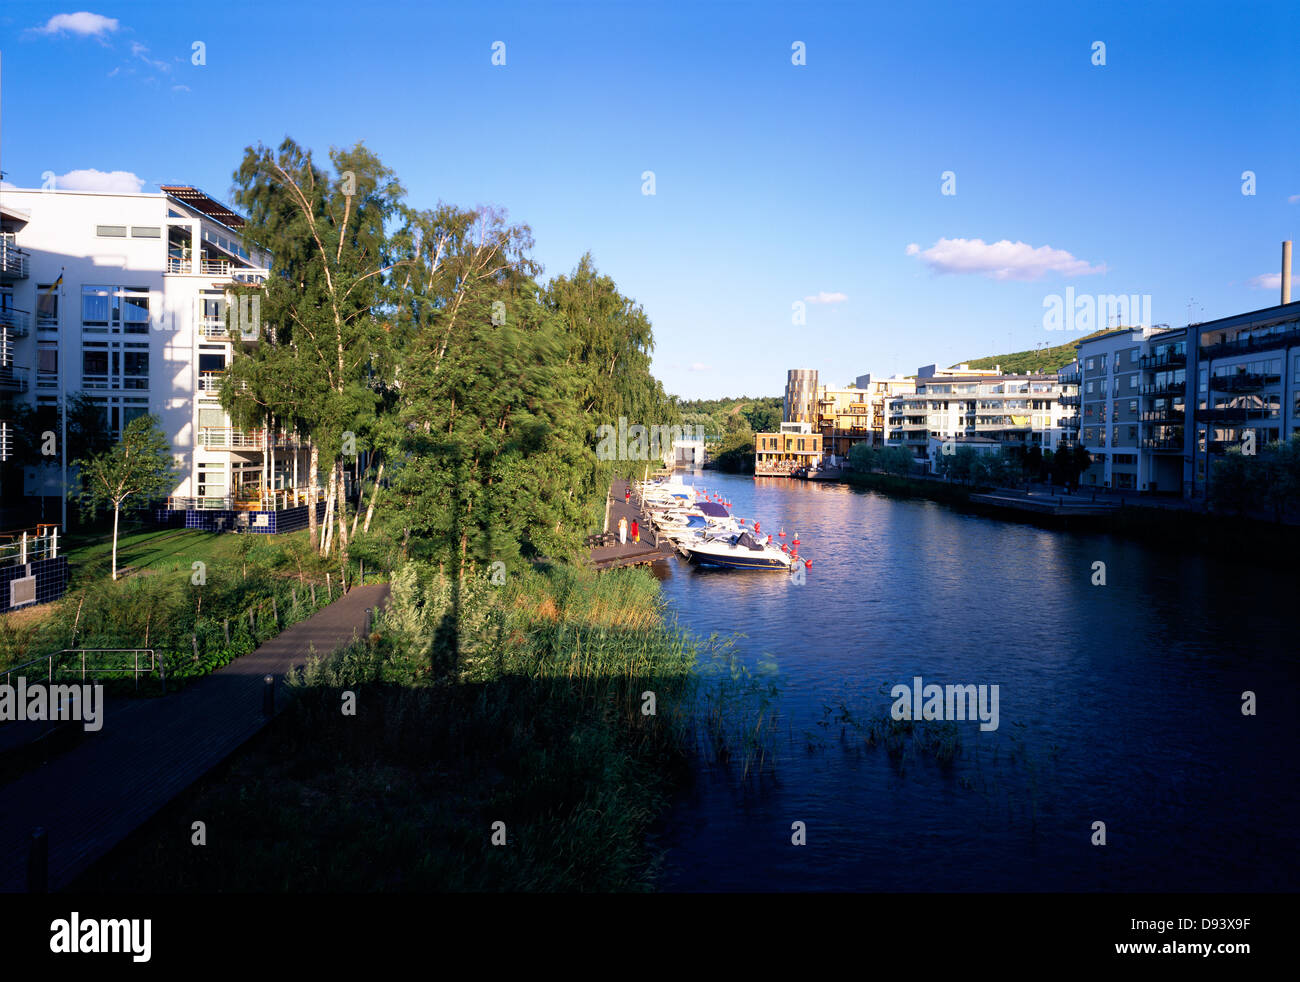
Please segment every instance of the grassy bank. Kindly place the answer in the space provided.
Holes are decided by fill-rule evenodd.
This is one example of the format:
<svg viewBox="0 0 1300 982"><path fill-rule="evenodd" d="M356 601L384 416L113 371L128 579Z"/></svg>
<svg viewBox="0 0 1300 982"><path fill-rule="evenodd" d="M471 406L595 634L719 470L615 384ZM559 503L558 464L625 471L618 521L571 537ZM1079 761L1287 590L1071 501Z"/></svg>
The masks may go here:
<svg viewBox="0 0 1300 982"><path fill-rule="evenodd" d="M390 606L375 634L325 662L313 662L292 687L296 697L280 719L230 761L183 795L83 878L78 888L97 890L297 891L458 890L642 890L653 885L657 858L646 846L646 834L683 769L692 735L689 708L695 689L696 650L665 624L657 583L641 570L623 570L601 575L565 568L511 573L505 585L494 588L483 575L456 582L412 563L395 574ZM191 822L207 822L207 846L191 846ZM356 715L342 711L348 692L355 694Z"/></svg>
<svg viewBox="0 0 1300 982"><path fill-rule="evenodd" d="M168 676L178 682L207 673L248 652L339 596L342 569L324 564L312 550L306 532L274 537L223 534L181 530L149 530L122 537L119 543L119 564L128 570L116 581L109 579L111 542L97 537L70 540L67 552L72 580L68 594L53 603L0 617L0 669L68 648L152 648L166 661Z"/></svg>

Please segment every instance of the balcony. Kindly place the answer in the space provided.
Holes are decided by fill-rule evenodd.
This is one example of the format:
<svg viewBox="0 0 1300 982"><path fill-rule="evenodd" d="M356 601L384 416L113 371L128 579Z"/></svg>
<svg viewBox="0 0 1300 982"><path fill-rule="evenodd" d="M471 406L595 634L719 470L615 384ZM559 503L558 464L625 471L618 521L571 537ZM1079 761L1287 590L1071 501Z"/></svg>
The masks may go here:
<svg viewBox="0 0 1300 982"><path fill-rule="evenodd" d="M28 369L8 365L0 367L0 392L15 393L22 393L27 391L29 386L28 377Z"/></svg>
<svg viewBox="0 0 1300 982"><path fill-rule="evenodd" d="M1159 355L1144 355L1139 358L1139 368L1143 370L1153 370L1165 368L1186 366L1186 352L1167 352Z"/></svg>
<svg viewBox="0 0 1300 982"><path fill-rule="evenodd" d="M1236 407L1220 408L1195 409L1194 417L1197 422L1213 423L1227 425L1235 425L1246 422L1248 418L1248 411L1244 408Z"/></svg>
<svg viewBox="0 0 1300 982"><path fill-rule="evenodd" d="M1186 420L1186 411L1184 407L1173 409L1166 409L1145 411L1141 413L1139 418L1143 422L1176 425L1183 425Z"/></svg>
<svg viewBox="0 0 1300 982"><path fill-rule="evenodd" d="M1181 395L1186 393L1186 380L1183 381L1142 384L1139 391L1143 396L1164 395Z"/></svg>
<svg viewBox="0 0 1300 982"><path fill-rule="evenodd" d="M1210 377L1210 388L1214 391L1239 393L1244 392L1256 391L1272 384L1277 384L1281 380L1280 375L1243 372Z"/></svg>
<svg viewBox="0 0 1300 982"><path fill-rule="evenodd" d="M203 337L213 339L229 339L229 330L223 317L202 317L200 325L200 330Z"/></svg>
<svg viewBox="0 0 1300 982"><path fill-rule="evenodd" d="M1057 380L1060 385L1077 385L1081 384L1081 375L1077 372L1071 372L1067 373L1058 373Z"/></svg>
<svg viewBox="0 0 1300 982"><path fill-rule="evenodd" d="M0 329L4 329L11 338L28 336L30 329L30 316L29 312L13 308L0 308Z"/></svg>
<svg viewBox="0 0 1300 982"><path fill-rule="evenodd" d="M12 282L28 278L30 256L27 251L17 247L14 233L0 234L0 282Z"/></svg>
<svg viewBox="0 0 1300 982"><path fill-rule="evenodd" d="M237 282L256 283L264 282L269 273L269 269L243 266L226 260L200 259L196 271L192 259L187 257L169 256L167 260L166 272L170 274L209 276L224 279L230 279Z"/></svg>
<svg viewBox="0 0 1300 982"><path fill-rule="evenodd" d="M1081 395L1065 395L1060 398L1059 402L1062 406L1077 407L1081 405Z"/></svg>
<svg viewBox="0 0 1300 982"><path fill-rule="evenodd" d="M1270 350L1289 345L1300 343L1300 327L1294 327L1285 331L1229 341L1224 341L1200 347L1201 358L1216 358L1255 351Z"/></svg>
<svg viewBox="0 0 1300 982"><path fill-rule="evenodd" d="M1081 425L1081 418L1076 415L1072 416L1068 416L1060 418L1060 425L1062 429L1069 430L1078 430Z"/></svg>
<svg viewBox="0 0 1300 982"><path fill-rule="evenodd" d="M1146 438L1141 441L1141 447L1146 450L1170 452L1174 451L1181 452L1184 448L1184 439L1181 435L1177 437L1162 437Z"/></svg>
<svg viewBox="0 0 1300 982"><path fill-rule="evenodd" d="M225 450L243 450L264 451L270 448L296 448L302 445L299 436L286 433L269 433L265 430L246 430L230 427L199 427L197 446L204 449Z"/></svg>

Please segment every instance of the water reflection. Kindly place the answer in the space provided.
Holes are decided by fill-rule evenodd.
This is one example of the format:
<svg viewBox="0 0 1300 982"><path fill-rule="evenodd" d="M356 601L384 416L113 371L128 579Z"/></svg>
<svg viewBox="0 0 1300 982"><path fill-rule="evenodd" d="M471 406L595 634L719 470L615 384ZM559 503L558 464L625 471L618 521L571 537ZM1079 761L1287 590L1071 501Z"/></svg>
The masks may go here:
<svg viewBox="0 0 1300 982"><path fill-rule="evenodd" d="M782 691L774 777L741 786L733 773L704 771L667 824L669 889L852 890L1186 890L1291 889L1295 872L1291 834L1300 816L1290 755L1298 740L1297 667L1287 639L1296 580L1198 556L1173 553L1096 533L1066 533L957 513L930 502L897 500L840 485L731 477L706 471L693 480L731 499L734 514L801 537L801 554L814 560L802 586L786 574L701 570L676 562L659 577L680 624L699 635L743 633L738 649L748 662L776 661ZM847 711L856 722L889 714L888 685L918 676L937 684L999 684L1002 723L996 732L980 732L977 723L957 723L961 752L949 766L924 756L898 763L838 719ZM1268 710L1243 718L1240 693L1254 690ZM790 846L790 825L807 822L808 846ZM1089 845L1094 820L1107 822L1107 846ZM1092 585L1096 562L1106 563L1106 586Z"/></svg>

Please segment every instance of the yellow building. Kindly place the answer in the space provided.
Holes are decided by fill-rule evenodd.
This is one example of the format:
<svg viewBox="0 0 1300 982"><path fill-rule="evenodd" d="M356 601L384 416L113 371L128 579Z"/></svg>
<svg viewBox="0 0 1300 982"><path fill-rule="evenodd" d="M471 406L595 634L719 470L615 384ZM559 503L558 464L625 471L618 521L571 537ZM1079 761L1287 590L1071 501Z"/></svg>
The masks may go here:
<svg viewBox="0 0 1300 982"><path fill-rule="evenodd" d="M777 476L788 475L799 468L819 466L822 458L822 435L813 431L810 423L782 423L780 432L755 434L755 475L760 476Z"/></svg>

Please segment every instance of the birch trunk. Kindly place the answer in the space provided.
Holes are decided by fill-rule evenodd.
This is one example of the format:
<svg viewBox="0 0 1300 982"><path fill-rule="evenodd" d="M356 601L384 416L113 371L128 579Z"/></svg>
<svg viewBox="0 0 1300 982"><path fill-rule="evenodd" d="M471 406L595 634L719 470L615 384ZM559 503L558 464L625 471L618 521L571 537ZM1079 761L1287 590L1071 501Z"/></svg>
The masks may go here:
<svg viewBox="0 0 1300 982"><path fill-rule="evenodd" d="M318 525L316 513L314 495L318 478L318 448L313 439L310 444L308 484L310 502L309 507L309 541L318 541Z"/></svg>
<svg viewBox="0 0 1300 982"><path fill-rule="evenodd" d="M384 462L381 461L377 473L375 483L363 526L363 534L368 534L375 507L381 480L384 469Z"/></svg>

